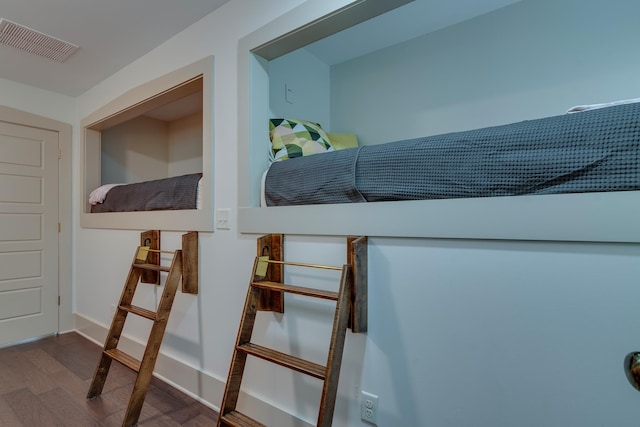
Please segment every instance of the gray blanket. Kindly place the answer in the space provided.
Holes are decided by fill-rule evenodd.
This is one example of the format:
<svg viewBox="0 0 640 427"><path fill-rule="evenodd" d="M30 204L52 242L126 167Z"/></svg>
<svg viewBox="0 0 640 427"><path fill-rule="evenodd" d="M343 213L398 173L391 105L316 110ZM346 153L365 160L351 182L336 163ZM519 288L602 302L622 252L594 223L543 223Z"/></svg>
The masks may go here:
<svg viewBox="0 0 640 427"><path fill-rule="evenodd" d="M634 190L640 190L640 104L636 103L573 114L569 114L499 126L368 146L275 162L268 171L265 183L267 205L287 205L429 199Z"/></svg>
<svg viewBox="0 0 640 427"><path fill-rule="evenodd" d="M91 212L115 212L138 211L197 209L197 184L202 175L198 173L138 183L115 186L108 192L104 202L92 206Z"/></svg>

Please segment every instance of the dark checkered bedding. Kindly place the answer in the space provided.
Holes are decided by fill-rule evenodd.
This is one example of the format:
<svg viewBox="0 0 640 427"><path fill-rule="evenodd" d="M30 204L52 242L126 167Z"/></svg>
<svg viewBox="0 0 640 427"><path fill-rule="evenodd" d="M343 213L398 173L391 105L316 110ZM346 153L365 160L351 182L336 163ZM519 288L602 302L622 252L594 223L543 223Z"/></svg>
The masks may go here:
<svg viewBox="0 0 640 427"><path fill-rule="evenodd" d="M167 210L197 209L197 192L198 182L203 175L199 173L168 178L117 186L110 189L103 203L91 206L91 213Z"/></svg>
<svg viewBox="0 0 640 427"><path fill-rule="evenodd" d="M636 190L640 189L640 102L493 127L336 151L277 162L270 167L265 180L265 198L268 206L456 198Z"/></svg>

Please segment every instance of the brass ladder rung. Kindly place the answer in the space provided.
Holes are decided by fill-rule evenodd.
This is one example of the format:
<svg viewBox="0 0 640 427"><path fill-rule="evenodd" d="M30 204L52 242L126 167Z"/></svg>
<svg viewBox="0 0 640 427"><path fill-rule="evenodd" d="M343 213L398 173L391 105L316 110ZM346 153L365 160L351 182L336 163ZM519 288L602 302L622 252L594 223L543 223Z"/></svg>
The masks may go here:
<svg viewBox="0 0 640 427"><path fill-rule="evenodd" d="M307 360L306 360L284 353L252 343L248 343L237 346L237 349L243 352L260 358L296 371L322 380L326 380L326 367Z"/></svg>
<svg viewBox="0 0 640 427"><path fill-rule="evenodd" d="M338 292L333 291L329 291L305 287L284 284L275 282L265 281L253 281L251 284L252 286L264 289L284 292L329 300L336 301L338 300L339 296Z"/></svg>
<svg viewBox="0 0 640 427"><path fill-rule="evenodd" d="M332 270L340 271L344 268L341 267L325 265L317 264L306 263L287 261L283 261L267 259L261 259L260 261L274 264L287 265L305 267Z"/></svg>

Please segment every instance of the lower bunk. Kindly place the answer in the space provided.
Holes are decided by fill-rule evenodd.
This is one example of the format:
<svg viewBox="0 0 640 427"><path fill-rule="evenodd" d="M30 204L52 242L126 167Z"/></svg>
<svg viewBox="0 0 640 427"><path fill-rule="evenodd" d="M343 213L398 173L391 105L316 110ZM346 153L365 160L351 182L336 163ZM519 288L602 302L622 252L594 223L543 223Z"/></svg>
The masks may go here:
<svg viewBox="0 0 640 427"><path fill-rule="evenodd" d="M196 173L161 179L129 184L106 184L92 191L89 198L92 213L145 211L168 210L201 209L201 189L202 173Z"/></svg>

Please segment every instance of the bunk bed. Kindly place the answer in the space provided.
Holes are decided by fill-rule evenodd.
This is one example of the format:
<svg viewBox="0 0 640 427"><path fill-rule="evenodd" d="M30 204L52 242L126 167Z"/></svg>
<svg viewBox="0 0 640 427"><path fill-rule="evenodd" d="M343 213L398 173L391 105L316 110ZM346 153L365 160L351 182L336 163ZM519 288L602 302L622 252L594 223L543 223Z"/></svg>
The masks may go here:
<svg viewBox="0 0 640 427"><path fill-rule="evenodd" d="M88 198L92 213L147 211L197 209L201 209L201 191L202 173L196 173L161 179L129 184L107 184L99 187L92 191Z"/></svg>
<svg viewBox="0 0 640 427"><path fill-rule="evenodd" d="M263 178L263 198L265 206L282 206L487 197L630 191L640 189L640 103L634 99L615 103L575 107L566 114L505 125L341 150L328 150L324 153L298 157L272 163Z"/></svg>

